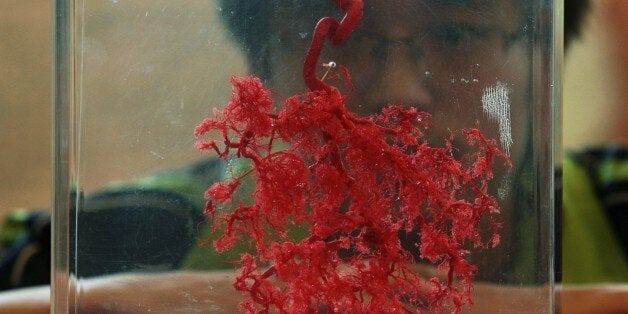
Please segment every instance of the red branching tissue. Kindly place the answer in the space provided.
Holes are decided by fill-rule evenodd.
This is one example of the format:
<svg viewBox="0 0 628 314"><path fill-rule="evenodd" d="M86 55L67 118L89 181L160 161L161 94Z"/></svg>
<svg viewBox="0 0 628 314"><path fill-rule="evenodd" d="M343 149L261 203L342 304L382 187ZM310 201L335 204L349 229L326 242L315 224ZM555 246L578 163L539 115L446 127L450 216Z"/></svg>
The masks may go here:
<svg viewBox="0 0 628 314"><path fill-rule="evenodd" d="M318 55L327 37L335 44L341 44L361 19L363 2L337 0L335 4L348 13L341 22L328 18L322 19L317 26L304 66L304 78L311 91L287 98L282 106L276 106L270 90L256 77L233 77L231 101L196 127L194 136L203 137L195 144L199 150L214 153L224 159L238 158L251 160L251 169L240 176L213 184L206 192L206 214L211 220L217 238L213 245L220 253L233 249L236 244L245 243L253 247L253 252L241 254L234 288L248 296L239 306L246 312L310 313L318 311L340 313L416 312L448 309L458 313L464 304L473 303L470 294L477 267L466 260L470 250L497 246L499 242L498 202L488 191L488 182L493 176L492 168L498 158L509 164L508 157L478 129L462 130L451 136L465 137L468 148L454 147L450 138L442 147L433 147L424 136L430 129L430 115L410 107L391 105L371 117L359 117L346 108L347 96L315 77ZM232 201L245 177L252 177L254 186L244 200ZM426 277L418 270L432 264L444 276ZM305 237L290 236L295 229L307 231ZM485 221L480 228L480 219L492 222L487 238ZM210 130L221 138L207 137ZM467 152L456 158L455 150Z"/></svg>

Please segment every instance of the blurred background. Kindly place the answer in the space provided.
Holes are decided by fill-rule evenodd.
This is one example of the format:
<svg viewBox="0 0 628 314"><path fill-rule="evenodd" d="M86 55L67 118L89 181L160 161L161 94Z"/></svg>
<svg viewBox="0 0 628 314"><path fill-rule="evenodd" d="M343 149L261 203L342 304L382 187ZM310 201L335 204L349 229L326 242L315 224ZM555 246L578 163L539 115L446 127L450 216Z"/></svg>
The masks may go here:
<svg viewBox="0 0 628 314"><path fill-rule="evenodd" d="M91 137L93 155L85 156L85 163L98 163L100 170L87 185L91 189L117 179L135 178L160 168L183 165L200 156L194 151L191 130L213 106L222 104L228 95L222 95L220 99L212 98L214 89L225 90L229 74L245 71L242 59L224 38L214 15L213 1L180 1L175 4L166 0L142 1L104 0L85 9L85 13L102 22L92 30L88 24L84 31L94 35L81 43L91 57L82 61L84 71L96 66L107 70L112 80L98 92L82 96L91 111L83 112L96 124L86 135ZM51 35L51 0L1 0L0 8L0 220L9 209L20 207L38 209L51 207ZM620 0L596 0L582 38L573 44L566 56L564 102L564 149L574 149L609 142L628 142L628 125L623 121L628 115L628 1ZM129 134L118 130L133 127L138 123L163 126L163 134L138 134L134 137L116 139L116 134ZM158 25L163 28L151 32L164 40L145 39L143 32L131 31L135 22L148 28ZM154 113L134 112L128 105L140 99L153 103ZM168 64L155 67L144 54L153 52L167 55ZM115 145L127 148L111 160L100 160L96 157L107 150L116 149ZM198 5L193 16L176 15L179 5ZM136 173L118 173L115 166L120 163L135 163ZM165 157L159 149L173 146L181 147L181 155ZM217 60L234 67L220 67L226 72L217 74L206 66ZM135 79L139 90L128 93L120 93L129 79ZM98 56L118 55L120 62L104 65ZM225 45L224 53L208 53L208 46ZM165 114L173 102L181 109L176 115ZM162 11L147 11L143 3L155 7L158 3ZM159 88L164 80L169 80L167 92ZM90 76L84 75L81 84L90 84ZM181 53L184 47L194 49L195 53ZM113 13L109 7L111 3L120 4ZM149 43L157 42L157 46L145 46ZM189 89L201 91L190 94ZM122 24L114 18L124 19ZM98 39L107 38L108 43Z"/></svg>

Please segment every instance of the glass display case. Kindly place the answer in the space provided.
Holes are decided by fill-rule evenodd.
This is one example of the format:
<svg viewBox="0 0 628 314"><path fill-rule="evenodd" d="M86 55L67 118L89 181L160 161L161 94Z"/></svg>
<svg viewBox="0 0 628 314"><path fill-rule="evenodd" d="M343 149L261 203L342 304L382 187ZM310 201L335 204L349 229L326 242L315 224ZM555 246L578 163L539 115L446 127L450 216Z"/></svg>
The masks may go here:
<svg viewBox="0 0 628 314"><path fill-rule="evenodd" d="M553 312L554 256L555 157L560 143L560 76L562 40L558 2L541 0L513 1L368 0L268 1L234 0L136 1L55 0L54 138L53 305L55 312L77 311L184 312L240 311L331 312L502 311Z"/></svg>

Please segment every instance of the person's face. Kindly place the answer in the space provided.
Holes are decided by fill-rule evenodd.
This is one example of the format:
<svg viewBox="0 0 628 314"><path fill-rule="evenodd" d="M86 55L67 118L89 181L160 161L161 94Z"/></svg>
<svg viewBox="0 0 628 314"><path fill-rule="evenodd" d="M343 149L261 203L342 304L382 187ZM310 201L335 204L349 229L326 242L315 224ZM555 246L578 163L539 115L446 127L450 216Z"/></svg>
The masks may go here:
<svg viewBox="0 0 628 314"><path fill-rule="evenodd" d="M349 69L355 88L348 101L349 108L360 115L378 113L385 105L394 104L414 106L431 114L435 137L448 137L448 131L479 126L488 136L502 142L502 149L509 151L514 160L523 153L528 115L525 93L529 86L528 53L521 35L521 16L517 7L508 1L398 0L366 0L364 19L356 31L344 45L334 47L328 42L320 59L320 63L332 61ZM301 76L301 64L309 42L282 39L276 42L270 50L271 80L273 87L285 96L305 91ZM335 78L333 71L325 81L348 92L342 81ZM302 37L314 30L294 30ZM514 143L508 148L509 134ZM321 65L319 78L326 70Z"/></svg>

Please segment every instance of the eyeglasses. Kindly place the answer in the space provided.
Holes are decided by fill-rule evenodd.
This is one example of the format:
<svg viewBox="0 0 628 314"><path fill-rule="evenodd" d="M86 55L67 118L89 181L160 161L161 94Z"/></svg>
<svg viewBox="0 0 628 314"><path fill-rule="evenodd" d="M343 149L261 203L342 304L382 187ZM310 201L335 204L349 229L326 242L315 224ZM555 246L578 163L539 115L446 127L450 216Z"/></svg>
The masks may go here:
<svg viewBox="0 0 628 314"><path fill-rule="evenodd" d="M410 55L416 62L420 62L427 56L445 60L475 60L479 57L483 58L499 56L501 51L505 50L525 37L522 32L507 33L503 30L492 27L460 24L454 24L431 27L411 37L400 39L391 39L379 34L362 29L356 30L341 49L343 55L352 56L344 59L364 62L368 60L374 62L380 62L387 59L391 48L404 47L408 49Z"/></svg>

